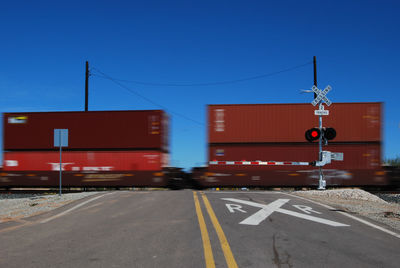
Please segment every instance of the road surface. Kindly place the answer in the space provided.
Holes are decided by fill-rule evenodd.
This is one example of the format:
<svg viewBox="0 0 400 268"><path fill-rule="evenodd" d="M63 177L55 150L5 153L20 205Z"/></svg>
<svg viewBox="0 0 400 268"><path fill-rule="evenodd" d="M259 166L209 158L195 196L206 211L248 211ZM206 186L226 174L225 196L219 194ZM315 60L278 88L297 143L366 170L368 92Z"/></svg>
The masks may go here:
<svg viewBox="0 0 400 268"><path fill-rule="evenodd" d="M400 252L400 238L352 218L343 213L286 193L241 191L237 192L215 191L185 191L125 191L111 192L88 197L47 213L13 222L0 223L0 267L264 267L398 267Z"/></svg>

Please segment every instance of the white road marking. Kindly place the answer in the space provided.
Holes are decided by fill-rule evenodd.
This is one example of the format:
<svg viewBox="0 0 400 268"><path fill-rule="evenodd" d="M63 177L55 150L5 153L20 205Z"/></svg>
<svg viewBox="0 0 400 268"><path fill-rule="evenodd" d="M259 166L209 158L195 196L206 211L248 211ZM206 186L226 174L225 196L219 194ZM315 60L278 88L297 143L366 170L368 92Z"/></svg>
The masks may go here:
<svg viewBox="0 0 400 268"><path fill-rule="evenodd" d="M207 194L241 194L245 193L260 194L268 195L273 194L282 194L286 195L300 199L305 200L308 202L310 202L326 208L331 210L335 210L335 208L309 199L283 192L262 192L258 191L246 192L237 191L239 192L218 191L209 191L211 192L207 192ZM400 234L397 233L364 220L352 215L346 213L346 212L336 211L339 213L352 219L360 222L373 228L381 231L400 239Z"/></svg>
<svg viewBox="0 0 400 268"><path fill-rule="evenodd" d="M250 201L243 200L239 199L231 198L221 198L224 200L230 201L247 205L260 208L264 208L269 205L266 205ZM285 200L284 204L285 203L287 202L291 199L279 199L275 201L271 203L270 202L270 206L272 204L279 200Z"/></svg>
<svg viewBox="0 0 400 268"><path fill-rule="evenodd" d="M300 213L291 211L284 209L278 209L277 212L280 212L289 215L301 218L319 223L329 225L335 227L342 227L349 226L351 225L344 224L337 222L321 218Z"/></svg>
<svg viewBox="0 0 400 268"><path fill-rule="evenodd" d="M364 220L354 216L346 213L344 212L339 211L339 213L355 220L365 224L369 226L379 230L385 232L398 238L400 238L400 234L398 234L396 233L379 226L376 225Z"/></svg>
<svg viewBox="0 0 400 268"><path fill-rule="evenodd" d="M235 210L237 210L243 213L248 213L240 208L242 208L242 206L241 205L235 204L226 204L226 206L231 213L235 213L234 209Z"/></svg>
<svg viewBox="0 0 400 268"><path fill-rule="evenodd" d="M254 214L247 218L238 224L254 225L258 225L270 215L275 211L276 211L283 205L289 201L289 199L279 199L275 201L269 204L270 205L263 206L263 208Z"/></svg>
<svg viewBox="0 0 400 268"><path fill-rule="evenodd" d="M55 215L44 220L39 223L46 223L52 220L60 217L86 204L98 199L107 195L111 194L113 193L108 193L90 199L79 204L67 210Z"/></svg>
<svg viewBox="0 0 400 268"><path fill-rule="evenodd" d="M318 214L322 214L323 213L314 210L310 207L302 205L294 205L292 206L308 214L314 213Z"/></svg>
<svg viewBox="0 0 400 268"><path fill-rule="evenodd" d="M240 224L253 225L257 225L267 218L270 215L274 212L279 212L288 215L308 220L319 223L324 224L335 227L339 227L350 226L345 224L321 218L295 212L280 208L291 199L279 199L273 202L268 205L261 204L249 201L232 198L221 198L224 200L240 203L255 207L263 208L257 212L239 223Z"/></svg>
<svg viewBox="0 0 400 268"><path fill-rule="evenodd" d="M394 232L374 224L367 221L359 218L355 216L349 214L345 212L339 211L337 212L352 219L358 221L371 227L391 235L395 237L400 239L400 234ZM321 206L331 210L335 210L335 208L331 207L331 206L320 203L309 199L294 195L286 193L281 193L283 194L291 196L297 198L305 200L312 203L317 204Z"/></svg>

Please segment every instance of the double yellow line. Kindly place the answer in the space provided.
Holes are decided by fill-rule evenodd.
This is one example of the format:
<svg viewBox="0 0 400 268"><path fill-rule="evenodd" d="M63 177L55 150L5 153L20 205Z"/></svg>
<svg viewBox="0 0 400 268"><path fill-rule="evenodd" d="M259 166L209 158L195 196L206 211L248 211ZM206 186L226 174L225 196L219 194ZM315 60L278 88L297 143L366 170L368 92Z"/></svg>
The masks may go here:
<svg viewBox="0 0 400 268"><path fill-rule="evenodd" d="M218 236L222 250L224 254L227 265L230 268L236 268L238 267L231 250L229 244L223 231L214 212L208 199L204 193L200 192L202 199L215 230ZM207 268L214 268L215 264L208 232L207 228L201 208L197 192L193 192L194 199L196 211L198 218L203 243L204 253Z"/></svg>

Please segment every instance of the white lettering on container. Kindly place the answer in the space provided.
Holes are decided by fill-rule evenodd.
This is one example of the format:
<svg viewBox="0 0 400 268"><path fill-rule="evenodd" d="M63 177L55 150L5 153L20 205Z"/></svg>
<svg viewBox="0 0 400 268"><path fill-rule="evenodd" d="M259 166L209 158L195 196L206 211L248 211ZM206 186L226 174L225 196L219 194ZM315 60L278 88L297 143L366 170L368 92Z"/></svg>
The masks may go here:
<svg viewBox="0 0 400 268"><path fill-rule="evenodd" d="M225 125L224 118L224 109L216 109L215 112L215 131L218 132L224 132L224 123Z"/></svg>
<svg viewBox="0 0 400 268"><path fill-rule="evenodd" d="M104 166L102 167L83 167L82 170L85 171L111 171L113 167L108 166Z"/></svg>
<svg viewBox="0 0 400 268"><path fill-rule="evenodd" d="M5 160L5 166L12 167L17 167L19 165L17 160Z"/></svg>
<svg viewBox="0 0 400 268"><path fill-rule="evenodd" d="M51 165L51 170L54 171L59 171L60 169L60 163L47 163ZM62 171L66 170L65 169L65 166L68 165L73 164L75 163L62 163Z"/></svg>

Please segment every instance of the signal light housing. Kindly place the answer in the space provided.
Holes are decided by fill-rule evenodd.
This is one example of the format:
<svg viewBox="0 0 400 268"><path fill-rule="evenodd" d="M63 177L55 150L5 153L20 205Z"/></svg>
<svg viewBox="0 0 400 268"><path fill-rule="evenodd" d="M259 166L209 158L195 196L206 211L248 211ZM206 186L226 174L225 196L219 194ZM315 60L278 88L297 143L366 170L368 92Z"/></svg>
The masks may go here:
<svg viewBox="0 0 400 268"><path fill-rule="evenodd" d="M327 140L331 140L335 138L336 136L336 130L333 128L323 128L323 138Z"/></svg>
<svg viewBox="0 0 400 268"><path fill-rule="evenodd" d="M305 132L305 136L306 140L309 140L307 141L312 142L319 139L321 135L321 132L319 128L312 128L310 129Z"/></svg>
<svg viewBox="0 0 400 268"><path fill-rule="evenodd" d="M322 139L325 145L326 145L328 140L331 140L335 138L336 136L336 130L333 128L329 128L322 128L321 130L318 128L314 128L308 129L305 133L305 138L310 142L312 142L319 139L322 135Z"/></svg>

